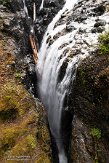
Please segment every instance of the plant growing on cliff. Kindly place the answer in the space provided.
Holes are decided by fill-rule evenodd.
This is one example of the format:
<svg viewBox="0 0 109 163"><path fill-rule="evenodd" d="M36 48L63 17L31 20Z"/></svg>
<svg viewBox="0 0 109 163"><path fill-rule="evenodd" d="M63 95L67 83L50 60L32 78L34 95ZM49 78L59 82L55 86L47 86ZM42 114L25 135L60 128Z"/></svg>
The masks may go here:
<svg viewBox="0 0 109 163"><path fill-rule="evenodd" d="M98 140L101 138L101 130L97 128L92 128L90 134L91 132L92 137Z"/></svg>
<svg viewBox="0 0 109 163"><path fill-rule="evenodd" d="M0 5L5 5L3 6L9 7L10 5L10 0L0 0Z"/></svg>
<svg viewBox="0 0 109 163"><path fill-rule="evenodd" d="M93 138L94 142L95 154L95 163L99 163L99 150L100 152L98 145L98 141L101 137L101 130L98 128L92 128L90 133Z"/></svg>
<svg viewBox="0 0 109 163"><path fill-rule="evenodd" d="M100 54L109 54L109 32L105 32L104 34L100 35L99 39L100 45L99 46Z"/></svg>

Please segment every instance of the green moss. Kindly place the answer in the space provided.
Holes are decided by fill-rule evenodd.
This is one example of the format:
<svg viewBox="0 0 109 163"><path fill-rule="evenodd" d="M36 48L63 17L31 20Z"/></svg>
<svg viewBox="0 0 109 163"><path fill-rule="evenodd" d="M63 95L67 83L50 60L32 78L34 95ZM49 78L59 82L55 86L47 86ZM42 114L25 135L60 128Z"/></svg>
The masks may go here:
<svg viewBox="0 0 109 163"><path fill-rule="evenodd" d="M25 137L26 136L22 137L23 138L19 141L18 142L14 147L13 147L9 153L11 155L18 155L18 156L27 154L28 152L29 157L31 155L34 150L35 150L37 146L37 142L35 136L36 135L30 134L29 134Z"/></svg>
<svg viewBox="0 0 109 163"><path fill-rule="evenodd" d="M37 163L50 163L50 161L47 157L47 156L42 155L37 161L34 162Z"/></svg>
<svg viewBox="0 0 109 163"><path fill-rule="evenodd" d="M84 70L80 69L79 68L78 75L83 86L86 87L87 82L85 78L85 74Z"/></svg>
<svg viewBox="0 0 109 163"><path fill-rule="evenodd" d="M5 163L7 158L14 156L15 158L18 156L29 156L32 158L32 162L34 163L40 161L41 163L45 162L46 163L50 163L49 158L51 153L50 148L50 138L48 134L47 136L48 131L46 127L45 119L43 113L43 109L42 105L36 100L33 99L29 93L21 83L21 79L25 74L22 72L15 72L15 69L9 67L6 65L11 65L11 63L15 62L15 58L12 54L11 56L11 51L13 51L13 47L11 50L6 48L8 47L7 43L7 40L4 41L5 37L2 38L4 39L0 41L0 48L1 52L0 55L1 59L0 70L1 74L0 89L0 163ZM12 163L16 163L16 160L10 160L7 162ZM38 134L36 133L41 133L41 136L39 140L37 136ZM2 0L2 5L5 1L6 0ZM24 161L17 161L20 162L26 162ZM36 106L36 101L37 101L37 105ZM0 0L0 4L1 4L1 0Z"/></svg>
<svg viewBox="0 0 109 163"><path fill-rule="evenodd" d="M12 98L10 97L12 96L9 95L5 96L6 101L7 100L10 100Z"/></svg>
<svg viewBox="0 0 109 163"><path fill-rule="evenodd" d="M10 126L8 129L8 126L5 130L5 128L1 130L0 137L0 156L1 156L8 150L10 150L15 144L17 138L18 140L18 137L23 135L27 130L27 129L22 128L18 127L14 127L10 128Z"/></svg>
<svg viewBox="0 0 109 163"><path fill-rule="evenodd" d="M101 130L97 128L92 128L90 133L93 137L93 138L97 139L97 140L101 138Z"/></svg>
<svg viewBox="0 0 109 163"><path fill-rule="evenodd" d="M105 32L104 34L100 35L99 40L99 44L100 42L99 46L100 54L105 54L103 55L109 54L109 32Z"/></svg>
<svg viewBox="0 0 109 163"><path fill-rule="evenodd" d="M27 144L30 148L35 149L36 147L36 140L35 136L32 135L28 135L26 139L27 143Z"/></svg>
<svg viewBox="0 0 109 163"><path fill-rule="evenodd" d="M100 159L99 161L99 154L101 153L98 153L102 150L99 149L98 142L102 135L101 134L101 130L98 128L92 128L90 133L92 136L94 140L94 147L95 151L94 149L95 155L95 161L94 159L95 163L99 163Z"/></svg>
<svg viewBox="0 0 109 163"><path fill-rule="evenodd" d="M47 156L50 152L50 146L47 144L50 144L48 131L45 123L41 123L41 127L39 124L39 115L41 119L42 117L41 109L40 108L40 113L36 113L35 109L36 107L34 101L31 97L29 93L26 91L22 85L18 83L11 80L9 80L2 86L1 93L0 114L2 120L4 120L5 124L0 123L1 132L0 133L0 157L3 158L5 154L6 156L11 155L16 156L25 155L29 154L32 158L32 154L33 154L37 155L37 161L42 160L48 160L48 156L45 157L45 159L42 158L42 153L45 155L46 152ZM40 139L37 138L37 133L41 133L41 135ZM41 153L40 155L38 154L36 153Z"/></svg>
<svg viewBox="0 0 109 163"><path fill-rule="evenodd" d="M80 68L79 75L82 80L84 84L85 83L84 78L84 71L81 69Z"/></svg>
<svg viewBox="0 0 109 163"><path fill-rule="evenodd" d="M14 109L18 111L18 115L21 116L23 116L29 109L34 107L33 102L32 103L31 98L28 92L24 89L22 85L18 85L17 83L10 81L9 81L2 87L1 94L2 92L0 107L0 111L5 111L7 110Z"/></svg>
<svg viewBox="0 0 109 163"><path fill-rule="evenodd" d="M20 79L21 79L22 75L22 73L20 72L18 72L14 74L15 78Z"/></svg>

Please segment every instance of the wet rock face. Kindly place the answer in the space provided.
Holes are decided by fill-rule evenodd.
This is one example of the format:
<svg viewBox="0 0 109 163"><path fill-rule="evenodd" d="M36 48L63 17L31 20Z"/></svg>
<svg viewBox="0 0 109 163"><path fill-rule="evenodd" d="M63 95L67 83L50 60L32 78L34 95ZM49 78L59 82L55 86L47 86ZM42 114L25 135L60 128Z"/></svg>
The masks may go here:
<svg viewBox="0 0 109 163"><path fill-rule="evenodd" d="M97 160L108 163L109 157L106 153L109 153L109 146L108 142L109 136L109 102L109 67L108 69L109 61L108 56L99 57L97 56L92 59L89 59L82 63L81 67L78 69L77 78L73 88L73 94L70 95L69 103L70 109L69 111L71 112L75 111L75 117L73 121L73 125L72 150L71 150L74 163L92 163ZM0 28L4 31L13 36L17 39L18 51L20 47L20 54L18 58L24 66L27 72L26 78L25 82L29 83L28 88L30 88L34 82L34 84L36 83L34 65L33 59L30 57L32 52L28 38L28 34L29 30L22 10L23 6L21 0L17 0L12 2L12 8L10 10L17 14L10 13L6 8L1 7L0 10L5 16L7 13L8 19L4 19L4 24ZM87 0L89 1L80 0L78 4L70 14L68 13L67 17L63 14L57 25L66 23L66 29L64 30L55 37L57 37L66 33L77 29L75 25L70 24L73 19L75 23L82 23L84 24L88 17L89 19L92 17L96 20L92 27L87 33L96 33L98 34L105 30L106 22L97 18L105 13L106 9L105 5L109 3L109 1L103 1L97 0L98 1ZM43 9L39 10L41 4L41 0L35 0L37 7L37 19L35 23L35 30L38 40L39 44L40 44L44 33L48 25L54 16L62 6L64 3L64 1L50 0L45 0ZM76 36L76 46L69 50L69 55L71 52L72 57L77 54L83 53L80 48L80 44L84 48L89 50L89 53L91 53L90 47L93 46L89 44L88 40L81 40L82 36L87 38L87 34L85 29L80 28ZM91 134L91 129L98 128L102 132L102 136L98 139L92 135ZM26 0L26 2L29 12L29 14L32 18L32 1ZM63 73L59 77L59 81L61 81L65 73L66 66L62 68ZM55 41L55 38L50 42Z"/></svg>
<svg viewBox="0 0 109 163"><path fill-rule="evenodd" d="M94 162L95 160L107 163L109 159L108 152L109 154L109 145L108 141L109 137L109 68L109 64L108 55L97 55L94 57L89 59L89 58L84 61L79 68L77 73L77 77L73 89L74 87L73 100L73 107L75 111L76 118L73 122L73 126L72 153L75 162L80 162L84 163L89 162ZM91 134L91 131L95 129L94 128L100 132L101 132L101 136L98 139L97 136L98 132ZM86 160L89 159L89 161ZM78 150L79 152L76 151Z"/></svg>
<svg viewBox="0 0 109 163"><path fill-rule="evenodd" d="M45 0L44 3L44 9L43 7L40 11L40 7L38 2L37 18L35 25L35 30L38 40L38 41L40 45L43 36L45 32L48 25L56 14L62 7L64 3L64 0Z"/></svg>
<svg viewBox="0 0 109 163"><path fill-rule="evenodd" d="M95 33L99 36L106 28L108 24L107 20L105 21L102 16L106 14L109 15L109 12L106 13L106 5L109 5L109 1L93 1L91 0L87 1L79 1L79 4L75 5L74 10L67 14L68 15L63 14L56 26L66 23L66 29L62 30L58 35L58 37L67 34L67 32L73 31L77 28L77 24L83 23L81 27L75 36L76 43L74 47L68 53L73 55L69 57L71 57L75 55L83 53L82 48L86 50L90 53L93 58L89 58L84 61L79 68L77 73L77 77L75 83L72 87L72 93L69 97L70 100L69 107L73 110L75 114L73 122L72 141L72 147L71 151L72 155L72 159L74 163L84 163L103 162L108 163L109 157L108 155L109 151L109 145L108 141L109 137L109 73L109 59L108 61L109 55L105 56L96 55L96 56L93 55L94 53L92 46L88 40L88 35ZM62 66L61 71L59 75L59 81L64 77L67 61ZM94 20L90 29L88 28L84 29L83 27L87 21L92 19ZM56 37L54 37L54 40L48 40L48 42L55 41ZM100 139L99 136L97 136L101 133ZM94 133L90 132L94 130ZM72 24L71 22L74 20ZM65 44L62 46L66 46Z"/></svg>
<svg viewBox="0 0 109 163"><path fill-rule="evenodd" d="M64 3L64 0L44 0L44 4L42 9L40 9L41 3L43 1L39 0L27 0L25 1L29 12L29 15L32 19L33 17L33 2L35 2L36 6L37 18L35 24L35 30L39 45L40 45L42 38L45 32L48 25L56 14L62 7ZM12 6L14 11L19 11L19 9L23 8L23 5L21 1L16 0L18 4L16 9L16 5L14 1L13 0ZM15 10L14 8L15 5Z"/></svg>
<svg viewBox="0 0 109 163"><path fill-rule="evenodd" d="M31 53L32 55L32 52L29 41L28 36L28 32L29 30L24 16L21 16L24 14L21 11L21 5L19 1L19 5L17 9L16 10L16 14L11 11L13 11L12 8L10 8L8 9L7 7L0 5L0 16L1 14L0 29L3 33L4 32L9 36L14 38L16 42L16 53L15 53L17 57L17 61L20 66L19 65L19 70L24 72L25 75L24 80L26 84L28 89L30 89L30 87L32 87L32 91L36 96L36 92L33 89L32 84L36 89L36 74L34 68L30 68L33 67L34 67L34 63ZM15 3L13 0L12 6L10 7L14 7Z"/></svg>
<svg viewBox="0 0 109 163"><path fill-rule="evenodd" d="M106 8L103 4L101 4L99 5L92 10L95 12L96 16L100 16L101 15L105 12Z"/></svg>
<svg viewBox="0 0 109 163"><path fill-rule="evenodd" d="M86 125L86 124L81 121L77 116L75 116L73 122L72 141L73 139L72 144L72 154L74 163L78 162L79 163L90 163L94 162L94 158L92 157L90 156L95 154L94 153L93 140L90 134L88 133L90 133L89 129Z"/></svg>
<svg viewBox="0 0 109 163"><path fill-rule="evenodd" d="M34 67L34 62L32 56L31 58L32 50L30 45L29 38L30 22L27 22L26 18L25 20L25 13L23 9L23 5L22 0L12 0L9 7L7 8L3 6L0 6L0 14L2 19L2 23L1 30L7 33L8 33L8 35L12 36L16 39L17 43L17 48L18 46L17 53L17 57L19 64L24 65L25 68L24 68L27 73L27 75L25 76L25 80L28 89L32 88L32 92L37 96L36 90L36 75ZM38 43L39 44L40 44L44 33L48 25L57 12L59 11L62 6L64 2L55 0L44 1L44 8L40 10L41 0L33 0L35 1L29 0L25 0L28 10L30 18L33 19L33 2L37 3L36 4L37 12L37 19L35 25L35 30L37 38L36 39Z"/></svg>
<svg viewBox="0 0 109 163"><path fill-rule="evenodd" d="M74 111L73 127L72 134L72 150L71 148L72 155L72 159L74 163L84 163L103 162L108 163L109 157L108 155L109 151L109 142L108 144L109 136L109 68L109 64L108 55L98 55L100 54L96 55L91 58L87 58L81 65L78 69L77 74L77 76L72 89L73 94L72 95L72 107ZM85 19L80 19L85 16L84 15L90 18L91 17L95 18L95 22L90 32L95 33L101 33L105 30L106 22L102 19L98 18L98 16L102 16L106 11L106 6L109 2L107 1L94 1L94 3L91 2L93 1L80 1L80 3L79 4L75 6L74 11L72 15L75 20L75 22L83 23L84 24L85 23ZM84 31L80 29L81 36L84 32ZM69 19L69 23L70 25L70 20L72 20L72 18L70 15ZM100 132L101 134L100 138L96 138L99 134ZM95 130L93 134L92 135L92 131ZM83 44L85 45L85 41ZM80 6L83 5L83 7ZM90 8L91 6L92 10ZM89 52L91 52L90 49Z"/></svg>
<svg viewBox="0 0 109 163"><path fill-rule="evenodd" d="M64 0L59 1L55 0L50 0L44 1L44 7L41 9L40 10L41 0L25 0L29 14L32 20L33 18L33 3L34 1L36 5L37 17L35 24L35 30L36 34L39 44L40 44L45 31L48 25L53 18L56 14L62 7L64 3ZM27 20L25 20L25 13L24 13L22 0L12 0L10 4L10 8L8 8L9 9L7 12L11 11L10 13L15 13L15 15L13 14L10 20L10 16L9 15L9 20L6 20L4 23L4 30L9 33L13 35L16 39L20 40L23 35L25 38L26 34L27 36L29 31L29 26ZM27 48L28 50L28 46L26 46ZM5 8L6 11L7 9L7 8ZM4 13L5 15L6 13L6 12Z"/></svg>
<svg viewBox="0 0 109 163"><path fill-rule="evenodd" d="M15 41L13 38L6 35L0 31L0 127L0 163L4 163L6 158L11 160L8 162L16 162L16 156L20 158L21 158L22 155L27 156L25 161L28 162L27 160L29 157L29 162L37 162L35 163L42 162L49 163L51 162L50 157L51 159L50 144L50 138L49 133L47 127L46 115L45 115L43 105L39 102L38 98L37 100L32 97L30 93L26 90L22 83L23 72L19 71L18 69L18 65L16 62L16 46ZM21 160L18 161L22 162ZM8 152L8 157L7 155Z"/></svg>

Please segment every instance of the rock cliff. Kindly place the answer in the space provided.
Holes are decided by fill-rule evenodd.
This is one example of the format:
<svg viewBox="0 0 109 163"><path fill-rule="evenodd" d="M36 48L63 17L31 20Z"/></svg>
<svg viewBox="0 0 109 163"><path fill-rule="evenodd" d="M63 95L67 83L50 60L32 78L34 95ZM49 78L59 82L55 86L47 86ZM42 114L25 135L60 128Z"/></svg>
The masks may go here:
<svg viewBox="0 0 109 163"><path fill-rule="evenodd" d="M11 6L8 1L1 1L0 10L0 52L1 52L0 56L1 60L0 69L1 73L0 76L1 80L0 87L1 92L0 122L1 131L0 136L0 162L4 163L4 159L15 159L19 156L26 155L35 163L41 163L44 161L47 163L52 162L51 158L50 139L47 127L46 116L43 107L38 100L33 98L25 88L23 84L27 82L27 89L37 96L36 81L37 83L34 67L34 62L31 56L31 49L28 38L28 27L25 19L22 15L21 9L22 3L21 1L11 1ZM93 46L89 44L89 40L81 39L81 35L86 37L90 32L99 35L101 35L108 23L100 18L98 18L104 14L109 12L109 2L105 0L90 0L86 1L80 0L78 4L75 6L73 11L67 15L63 15L56 25L60 25L64 22L66 22L66 29L59 33L51 40L49 40L49 44L55 41L58 37L75 29L75 26L70 24L73 18L75 23L81 23L85 24L85 21L91 17L93 17L95 21L90 31L80 28L77 36L76 37L77 43L75 47L69 50L69 59L79 53L82 53L82 49L84 48L88 49L90 56L83 61L78 68L76 77L74 82L71 86L72 91L69 97L69 113L73 115L72 131L71 150L72 159L74 163L109 163L109 87L109 33L102 35L98 43L97 47L93 49ZM61 9L64 2L55 0L49 1L47 0L44 4L44 9L38 10L41 4L40 0L36 0L37 6L37 20L35 26L35 30L39 45L40 46L42 38L47 26L59 9ZM65 73L66 62L62 67L62 72L60 72L59 80L62 80ZM32 8L30 7L33 1L27 1L27 5L32 18ZM32 91L28 89L32 87Z"/></svg>

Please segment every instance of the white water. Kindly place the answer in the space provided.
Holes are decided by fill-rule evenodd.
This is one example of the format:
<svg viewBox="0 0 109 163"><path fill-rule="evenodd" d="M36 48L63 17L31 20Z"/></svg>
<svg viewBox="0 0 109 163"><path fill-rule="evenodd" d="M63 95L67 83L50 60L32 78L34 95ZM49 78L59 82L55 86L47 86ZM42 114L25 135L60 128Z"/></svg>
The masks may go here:
<svg viewBox="0 0 109 163"><path fill-rule="evenodd" d="M85 24L72 21L70 25L73 25L76 29L72 31L71 32L61 36L58 38L50 45L46 42L50 37L52 41L54 36L59 32L66 28L66 24L58 25L56 28L55 26L61 17L62 14L67 15L69 12L78 1L79 0L66 0L66 2L62 10L60 10L49 25L43 39L41 48L39 52L38 61L36 69L39 81L39 88L40 94L43 104L44 104L47 111L49 124L51 132L54 137L55 138L59 154L59 163L68 163L68 160L65 153L63 144L62 139L61 129L62 123L61 124L62 116L62 112L63 110L67 110L67 108L63 107L63 104L65 97L69 92L70 83L74 81L76 75L76 71L78 66L85 57L89 56L88 50L89 52L95 48L91 45L96 45L97 43L98 34L92 34L90 31L94 25L95 21L96 18L91 18L86 20ZM81 44L81 52L77 55L72 58L69 59L68 65L66 69L65 75L61 82L59 84L58 80L58 77L60 70L61 67L66 60L69 56L69 50L66 54L65 51L67 49L72 49L72 52L74 47L74 46L79 44L79 50ZM26 17L29 17L28 12L28 10L25 3L25 0L23 0L24 5L24 9ZM80 28L84 29L87 31L79 36L78 32ZM99 18L109 20L109 14L102 16ZM44 7L43 6L44 0L42 0L41 4L40 9ZM59 48L63 45L64 45L63 48ZM65 45L64 46L65 43L69 43ZM84 43L83 45L82 47L82 43ZM107 25L106 28L108 28ZM32 29L34 28L29 28ZM88 37L87 35L88 32Z"/></svg>
<svg viewBox="0 0 109 163"><path fill-rule="evenodd" d="M42 45L39 52L38 61L36 69L39 81L39 90L41 99L47 111L49 124L51 132L56 141L57 147L58 147L59 157L59 163L68 163L68 161L65 153L63 144L62 139L61 129L62 123L61 124L62 116L62 111L68 109L63 107L64 100L69 91L70 83L74 81L76 75L76 71L78 66L85 57L89 56L88 50L89 52L95 48L91 45L94 45L96 46L97 42L98 34L92 34L90 31L94 25L95 21L95 18L93 18L87 19L85 24L81 23L73 22L70 23L76 27L76 29L72 31L71 32L61 36L54 41L50 46L48 42L49 37L52 41L54 36L59 32L66 28L66 24L58 25L56 28L55 26L61 17L61 16L64 12L64 15L69 13L69 12L78 1L79 0L66 0L66 2L62 10L60 10L49 25L45 34L43 38ZM64 77L60 83L58 81L58 77L60 70L61 67L66 60L69 56L69 51L65 54L65 50L69 48L72 49L77 44L79 44L79 48L80 50L80 45L83 41L85 46L81 47L81 52L77 55L70 59L69 60ZM81 27L87 31L79 36L78 32ZM60 48L63 44L68 43L67 45L62 48ZM87 37L87 32L89 32ZM43 0L42 3L43 5Z"/></svg>
<svg viewBox="0 0 109 163"><path fill-rule="evenodd" d="M40 10L43 9L44 1L45 0L42 0L40 8Z"/></svg>
<svg viewBox="0 0 109 163"><path fill-rule="evenodd" d="M25 13L28 18L28 10L26 5L25 0L23 0L24 8Z"/></svg>
<svg viewBox="0 0 109 163"><path fill-rule="evenodd" d="M62 10L60 10L48 27L48 28L44 36L41 48L39 54L39 58L37 66L37 70L39 75L39 83L40 94L42 101L44 104L47 110L49 124L51 132L54 137L56 141L59 153L59 162L62 163L67 163L68 161L66 156L65 153L62 141L58 141L62 139L61 134L61 118L64 98L67 93L68 88L70 83L71 73L72 75L72 69L77 66L79 58L77 56L71 63L70 61L66 70L66 74L64 78L61 82L61 84L57 83L58 75L60 68L64 61L67 57L67 55L62 57L63 58L59 60L60 56L64 55L63 54L64 49L60 50L58 50L59 47L66 42L69 42L70 39L73 39L74 33L63 36L58 39L50 46L48 46L47 41L50 35L52 38L57 32L63 29L63 25L62 27L58 27L54 29L54 27L56 23L64 12L68 10L72 9L77 0L67 0L65 5Z"/></svg>

